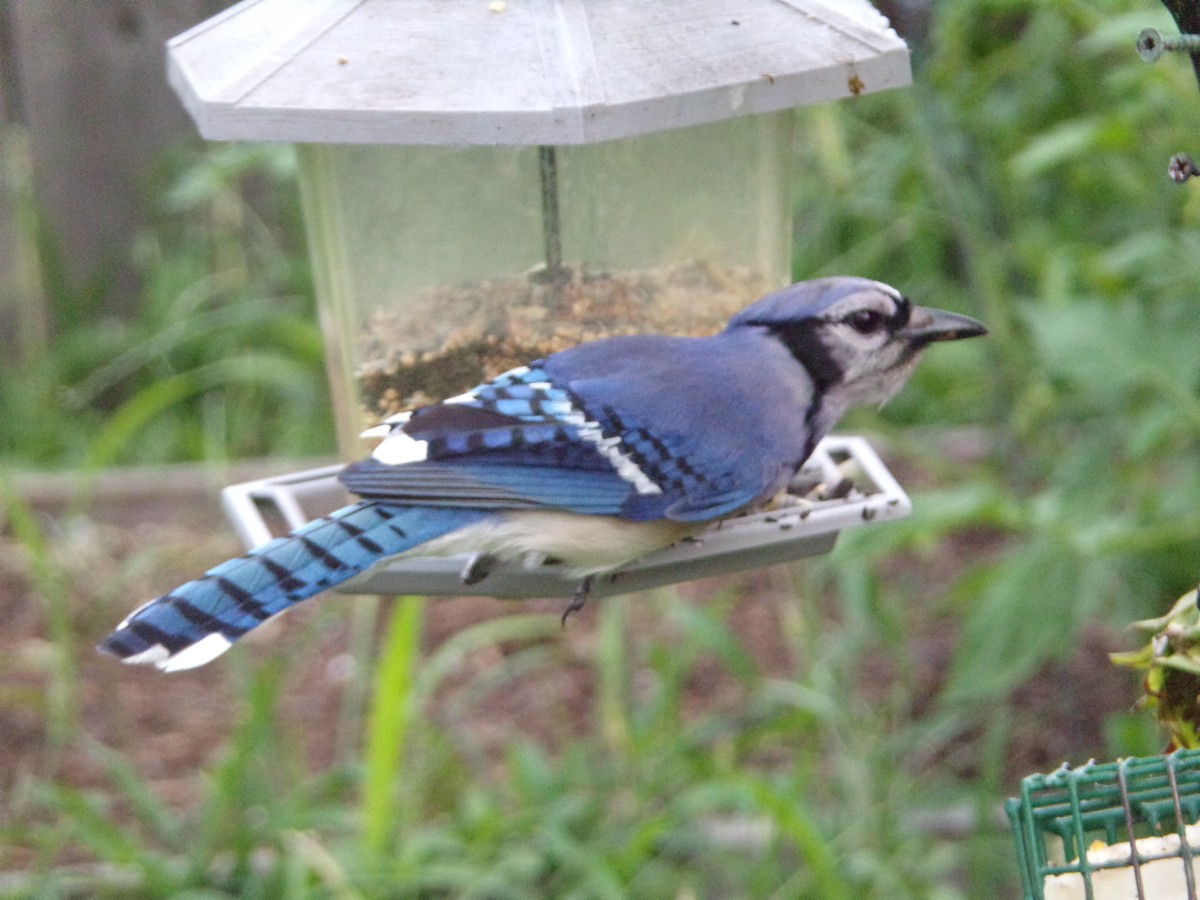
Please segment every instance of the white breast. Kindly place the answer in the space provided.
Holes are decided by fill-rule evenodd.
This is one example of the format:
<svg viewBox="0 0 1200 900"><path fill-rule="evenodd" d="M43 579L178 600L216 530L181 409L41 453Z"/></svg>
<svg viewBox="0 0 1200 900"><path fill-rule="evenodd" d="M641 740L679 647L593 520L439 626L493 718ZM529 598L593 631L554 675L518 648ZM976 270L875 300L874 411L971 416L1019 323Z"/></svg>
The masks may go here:
<svg viewBox="0 0 1200 900"><path fill-rule="evenodd" d="M418 556L439 556L484 552L507 562L536 563L547 557L563 562L573 578L613 569L696 532L702 525L664 520L636 522L605 516L594 516L561 511L522 510L506 512L427 542L401 555Z"/></svg>

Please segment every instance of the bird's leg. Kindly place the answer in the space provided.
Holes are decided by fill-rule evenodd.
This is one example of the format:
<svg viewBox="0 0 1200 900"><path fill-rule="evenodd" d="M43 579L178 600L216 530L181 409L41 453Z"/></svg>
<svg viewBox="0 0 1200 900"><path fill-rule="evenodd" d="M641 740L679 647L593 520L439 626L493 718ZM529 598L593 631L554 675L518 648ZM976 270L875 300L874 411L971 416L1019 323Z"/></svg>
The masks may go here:
<svg viewBox="0 0 1200 900"><path fill-rule="evenodd" d="M562 615L561 623L564 628L567 619L571 613L581 610L584 606L590 594L594 578L594 575L587 575L579 582L574 591L570 601Z"/></svg>
<svg viewBox="0 0 1200 900"><path fill-rule="evenodd" d="M478 552L469 557L460 575L461 581L466 585L473 585L483 580L492 572L499 560L496 556L483 552Z"/></svg>

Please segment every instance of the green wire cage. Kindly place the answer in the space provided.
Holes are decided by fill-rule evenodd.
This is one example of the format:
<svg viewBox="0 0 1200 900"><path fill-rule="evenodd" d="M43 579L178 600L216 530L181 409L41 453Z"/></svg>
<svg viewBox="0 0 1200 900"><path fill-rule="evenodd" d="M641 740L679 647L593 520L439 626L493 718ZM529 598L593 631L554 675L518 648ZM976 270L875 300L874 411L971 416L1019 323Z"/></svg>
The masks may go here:
<svg viewBox="0 0 1200 900"><path fill-rule="evenodd" d="M1186 897L1197 900L1196 860L1200 855L1200 808L1200 750L1182 750L1166 756L1126 759L1119 762L1071 767L1064 765L1052 773L1028 776L1022 781L1020 798L1011 798L1005 805L1014 833L1024 895L1031 900Z"/></svg>

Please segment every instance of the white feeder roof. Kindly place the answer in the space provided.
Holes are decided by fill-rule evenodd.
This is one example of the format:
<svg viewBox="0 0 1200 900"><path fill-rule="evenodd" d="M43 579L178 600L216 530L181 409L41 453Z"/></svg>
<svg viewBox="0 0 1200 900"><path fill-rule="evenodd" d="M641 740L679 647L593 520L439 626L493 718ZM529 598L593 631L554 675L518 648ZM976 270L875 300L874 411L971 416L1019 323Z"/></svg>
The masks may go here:
<svg viewBox="0 0 1200 900"><path fill-rule="evenodd" d="M447 0L246 0L168 42L169 79L206 138L336 143L459 144L581 144L773 111L909 84L911 78L907 47L867 0Z"/></svg>

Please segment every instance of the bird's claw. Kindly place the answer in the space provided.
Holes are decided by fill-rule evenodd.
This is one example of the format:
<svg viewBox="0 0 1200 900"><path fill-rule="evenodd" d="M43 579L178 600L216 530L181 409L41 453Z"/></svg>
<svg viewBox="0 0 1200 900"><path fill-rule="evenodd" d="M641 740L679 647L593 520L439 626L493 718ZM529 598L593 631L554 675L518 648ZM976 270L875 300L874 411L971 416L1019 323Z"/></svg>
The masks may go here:
<svg viewBox="0 0 1200 900"><path fill-rule="evenodd" d="M483 552L479 552L470 556L463 568L460 578L464 585L473 585L481 581L491 573L499 561L497 557L491 554Z"/></svg>
<svg viewBox="0 0 1200 900"><path fill-rule="evenodd" d="M564 629L568 617L571 613L579 611L584 607L589 596L592 587L594 576L588 575L583 578L576 587L568 604L561 617L561 624Z"/></svg>

